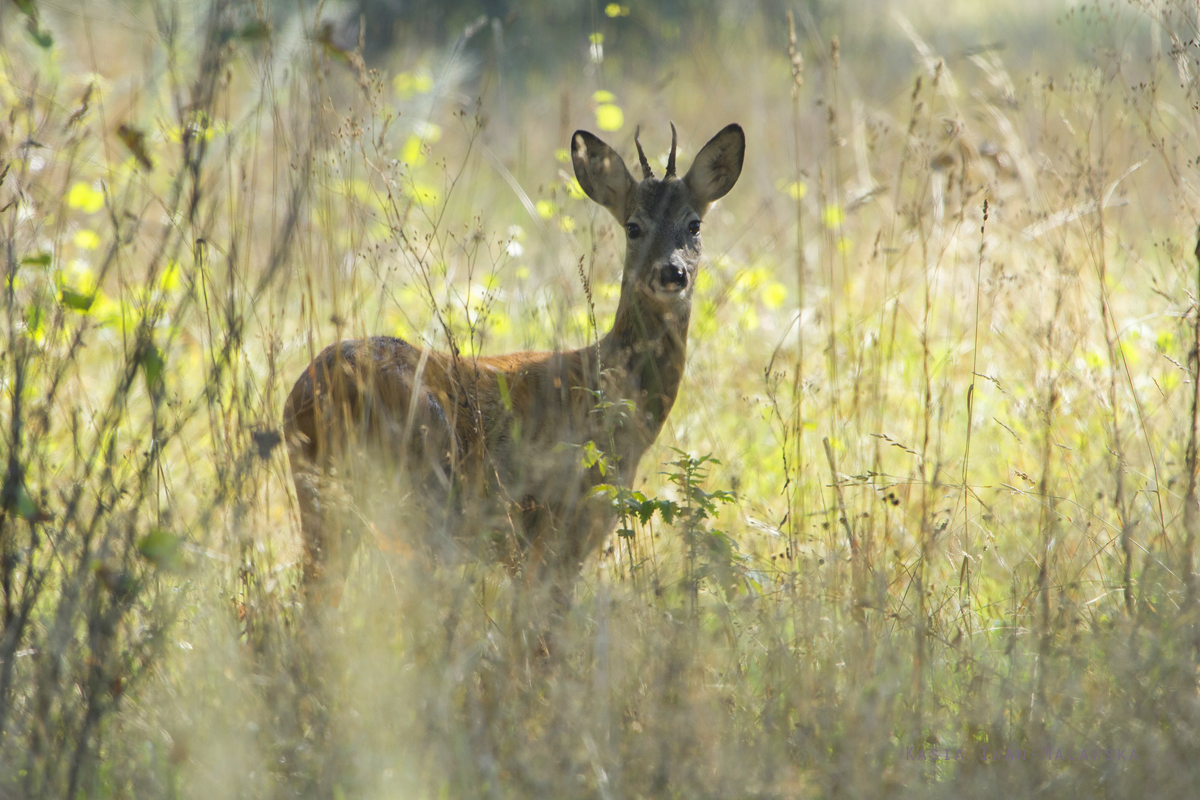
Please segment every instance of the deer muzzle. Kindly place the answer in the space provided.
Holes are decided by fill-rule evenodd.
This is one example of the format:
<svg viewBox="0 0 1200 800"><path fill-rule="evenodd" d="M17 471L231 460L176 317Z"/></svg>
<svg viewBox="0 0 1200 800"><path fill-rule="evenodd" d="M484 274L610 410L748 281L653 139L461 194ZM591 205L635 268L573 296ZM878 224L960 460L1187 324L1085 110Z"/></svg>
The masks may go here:
<svg viewBox="0 0 1200 800"><path fill-rule="evenodd" d="M683 291L688 287L689 275L685 266L672 260L660 266L658 278L659 287L665 291Z"/></svg>

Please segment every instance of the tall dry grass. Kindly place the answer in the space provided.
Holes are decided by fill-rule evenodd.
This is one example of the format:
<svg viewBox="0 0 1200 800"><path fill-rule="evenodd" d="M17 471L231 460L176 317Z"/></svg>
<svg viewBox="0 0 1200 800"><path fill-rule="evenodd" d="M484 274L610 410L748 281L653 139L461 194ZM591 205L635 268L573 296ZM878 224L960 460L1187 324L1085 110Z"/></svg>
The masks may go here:
<svg viewBox="0 0 1200 800"><path fill-rule="evenodd" d="M508 74L495 26L474 27L443 47L409 48L370 68L309 9L287 14L222 0L200 11L167 5L39 8L36 22L7 10L0 59L0 223L4 230L4 477L0 552L0 796L1067 796L1185 796L1197 778L1196 466L1200 264L1195 253L1195 14L1174 6L1080 6L1053 19L1064 46L1026 63L996 49L948 48L919 16L884 15L868 33L824 28L831 18L758 19L666 40L648 75L622 46L623 25L648 24L643 10L595 18L604 56L580 33L579 58L556 74ZM668 119L680 127L683 164L720 125L739 120L750 145L741 183L706 220L707 260L697 288L686 384L660 443L646 458L621 529L585 574L547 656L520 586L498 564L429 560L401 512L363 520L379 541L363 549L342 606L310 628L297 594L298 523L278 431L281 400L314 351L336 338L385 332L467 353L578 346L607 328L618 296L618 232L575 188L561 152L571 129L612 121L615 107L624 122L603 137L627 154L638 122L652 158L665 158ZM880 56L902 46L914 57L900 68Z"/></svg>

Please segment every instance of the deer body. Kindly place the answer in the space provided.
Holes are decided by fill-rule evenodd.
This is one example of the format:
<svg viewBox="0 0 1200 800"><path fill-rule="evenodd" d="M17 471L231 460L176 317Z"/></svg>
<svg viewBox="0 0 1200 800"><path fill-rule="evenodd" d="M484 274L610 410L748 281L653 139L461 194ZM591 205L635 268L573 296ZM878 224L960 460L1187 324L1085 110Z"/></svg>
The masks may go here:
<svg viewBox="0 0 1200 800"><path fill-rule="evenodd" d="M403 507L415 523L449 533L448 542L488 533L513 567L569 582L581 562L611 531L616 517L609 498L593 496L598 484L632 486L640 458L658 435L677 396L684 368L691 296L700 254L699 224L709 205L732 187L741 171L745 140L740 127L731 124L706 144L683 180L674 176L674 141L666 176L655 180L638 143L644 179L636 182L614 150L582 130L572 136L572 158L581 188L625 226L628 242L619 303L612 330L590 347L564 352L527 352L471 358L414 347L401 339L382 337L340 342L324 349L298 379L285 405L285 436L301 511L305 586L337 601L356 538L329 522L331 483L356 484L355 475L374 474L381 463L393 467L407 491ZM581 448L590 442L605 455L604 461L585 467Z"/></svg>

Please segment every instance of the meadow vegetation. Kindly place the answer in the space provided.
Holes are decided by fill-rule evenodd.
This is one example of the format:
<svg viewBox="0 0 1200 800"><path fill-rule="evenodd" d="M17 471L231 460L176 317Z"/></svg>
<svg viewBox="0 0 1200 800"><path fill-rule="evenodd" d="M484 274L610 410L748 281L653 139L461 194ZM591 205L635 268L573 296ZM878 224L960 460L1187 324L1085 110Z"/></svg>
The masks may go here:
<svg viewBox="0 0 1200 800"><path fill-rule="evenodd" d="M323 5L283 9L235 0L198 5L104 0L56 7L23 1L0 10L0 226L4 265L0 417L0 797L848 797L1185 796L1200 783L1200 611L1196 573L1200 303L1200 57L1196 10L1182 3L972 4L944 17L921 1L807 6L722 4L699 25L665 3L593 3L585 25L546 30L566 53L552 68L524 62L502 19L469 20L443 40L402 37L399 47L367 54ZM623 234L574 181L566 146L574 128L593 130L633 163L635 127L657 167L666 162L670 120L679 128L681 168L727 122L744 126L748 152L739 185L707 215L684 388L632 492L610 492L623 517L603 553L588 562L548 653L522 602L523 584L497 563L430 559L403 515L360 515L372 539L358 554L342 604L313 624L299 592L299 518L280 430L283 399L314 353L335 339L385 333L467 354L578 347L608 330L619 293ZM579 458L604 459L601 442Z"/></svg>

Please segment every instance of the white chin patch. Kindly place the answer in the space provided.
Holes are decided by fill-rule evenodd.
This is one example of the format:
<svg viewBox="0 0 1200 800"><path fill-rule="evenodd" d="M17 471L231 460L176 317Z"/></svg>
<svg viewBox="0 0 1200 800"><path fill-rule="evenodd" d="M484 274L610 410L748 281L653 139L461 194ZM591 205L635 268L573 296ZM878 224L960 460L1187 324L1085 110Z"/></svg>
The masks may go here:
<svg viewBox="0 0 1200 800"><path fill-rule="evenodd" d="M650 287L653 293L660 296L673 298L681 295L686 291L687 287L686 283L673 282L665 284L657 280L655 280Z"/></svg>

